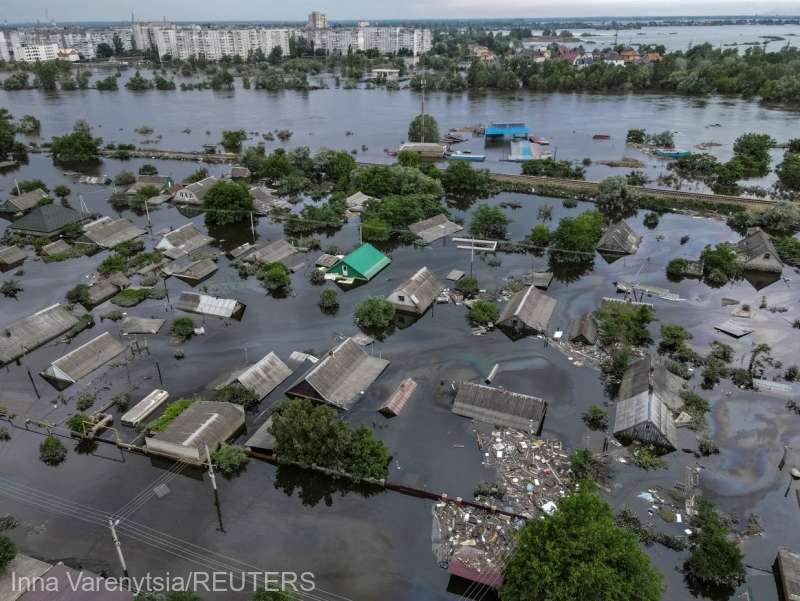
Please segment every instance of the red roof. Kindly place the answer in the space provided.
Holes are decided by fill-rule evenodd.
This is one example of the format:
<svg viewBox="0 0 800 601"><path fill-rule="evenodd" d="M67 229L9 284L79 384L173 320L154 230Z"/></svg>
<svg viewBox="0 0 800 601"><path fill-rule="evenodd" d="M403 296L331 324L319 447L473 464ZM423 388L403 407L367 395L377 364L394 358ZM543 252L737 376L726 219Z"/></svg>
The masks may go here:
<svg viewBox="0 0 800 601"><path fill-rule="evenodd" d="M468 560L472 559L472 563L479 561L484 552L473 547L461 547L453 554L448 563L448 572L452 575L456 576L494 588L500 587L504 583L504 578L502 572L496 569L489 569L479 570L470 566L465 564L462 560Z"/></svg>

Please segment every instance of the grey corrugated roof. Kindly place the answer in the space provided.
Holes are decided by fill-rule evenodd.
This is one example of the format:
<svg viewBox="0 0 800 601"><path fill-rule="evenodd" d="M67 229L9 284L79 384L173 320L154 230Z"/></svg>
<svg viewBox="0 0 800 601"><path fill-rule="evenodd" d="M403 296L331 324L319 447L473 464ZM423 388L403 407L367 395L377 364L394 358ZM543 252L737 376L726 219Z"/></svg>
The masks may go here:
<svg viewBox="0 0 800 601"><path fill-rule="evenodd" d="M270 352L258 362L233 377L230 381L238 381L243 387L256 395L261 400L276 388L291 375L292 371L274 352Z"/></svg>
<svg viewBox="0 0 800 601"><path fill-rule="evenodd" d="M294 246L285 239L281 239L268 243L246 256L243 261L254 262L271 263L283 261L296 253L297 251Z"/></svg>
<svg viewBox="0 0 800 601"><path fill-rule="evenodd" d="M269 431L273 422L272 416L270 416L245 443L245 447L252 449L266 451L274 451L277 445L276 439Z"/></svg>
<svg viewBox="0 0 800 601"><path fill-rule="evenodd" d="M184 269L174 274L177 278L194 285L214 274L219 269L217 264L213 259L205 258L191 263Z"/></svg>
<svg viewBox="0 0 800 601"><path fill-rule="evenodd" d="M497 324L502 325L516 318L530 328L540 332L546 332L548 325L557 305L557 300L541 292L532 285L518 292L512 297L503 309Z"/></svg>
<svg viewBox="0 0 800 601"><path fill-rule="evenodd" d="M189 292L182 292L176 304L176 308L183 311L226 318L238 318L246 306L234 299L227 299L221 298Z"/></svg>
<svg viewBox="0 0 800 601"><path fill-rule="evenodd" d="M46 192L40 188L16 196L11 196L4 204L4 208L10 211L18 212L22 211L26 211L37 207L40 201L48 197Z"/></svg>
<svg viewBox="0 0 800 601"><path fill-rule="evenodd" d="M402 295L411 301L414 305L418 313L424 313L427 309L435 300L444 287L437 277L431 270L426 267L421 267L414 275L399 286L390 294L388 298L393 301L398 295Z"/></svg>
<svg viewBox="0 0 800 601"><path fill-rule="evenodd" d="M210 176L204 179L185 186L185 190L192 192L201 203L207 193L214 185L220 181L219 179L214 176Z"/></svg>
<svg viewBox="0 0 800 601"><path fill-rule="evenodd" d="M648 434L644 442L652 442L653 428L660 440L677 449L677 430L670 409L657 396L646 392L620 401L617 405L613 432L615 436L638 439L637 430Z"/></svg>
<svg viewBox="0 0 800 601"><path fill-rule="evenodd" d="M735 247L738 252L748 259L768 253L774 256L778 256L777 251L769 235L759 228L752 228L743 239L736 243Z"/></svg>
<svg viewBox="0 0 800 601"><path fill-rule="evenodd" d="M641 237L635 234L625 221L620 221L611 225L606 229L596 247L598 251L603 252L617 254L635 254L641 241Z"/></svg>
<svg viewBox="0 0 800 601"><path fill-rule="evenodd" d="M125 346L117 340L108 332L104 333L85 343L53 362L41 375L49 380L67 384L71 384L114 359L125 351Z"/></svg>
<svg viewBox="0 0 800 601"><path fill-rule="evenodd" d="M123 334L157 334L160 329L166 320L160 319L144 318L132 316L127 316L122 321L120 325L120 329Z"/></svg>
<svg viewBox="0 0 800 601"><path fill-rule="evenodd" d="M62 305L56 304L41 310L32 315L16 321L0 329L0 364L6 364L31 351L51 340L65 333L77 323L78 319Z"/></svg>
<svg viewBox="0 0 800 601"><path fill-rule="evenodd" d="M571 343L579 338L584 338L590 344L595 344L598 336L598 327L592 313L588 313L571 321L568 330L567 338Z"/></svg>
<svg viewBox="0 0 800 601"><path fill-rule="evenodd" d="M67 225L80 222L82 218L78 212L70 208L57 204L50 204L35 208L19 219L9 225L9 229L27 232L33 232L43 234L52 234L58 232Z"/></svg>
<svg viewBox="0 0 800 601"><path fill-rule="evenodd" d="M136 238L146 233L145 230L140 228L124 218L113 220L109 217L105 216L83 226L84 234L94 243L103 248L112 248L122 243Z"/></svg>
<svg viewBox="0 0 800 601"><path fill-rule="evenodd" d="M342 409L348 410L363 392L375 381L388 365L389 361L369 355L356 343L351 338L347 338L331 350L298 381L289 389L293 395L319 399ZM314 392L303 390L302 383L308 384Z"/></svg>
<svg viewBox="0 0 800 601"><path fill-rule="evenodd" d="M164 250L167 255L174 258L183 254L188 254L213 242L214 238L203 234L191 221L178 228L165 234L162 239L155 247L160 250Z"/></svg>
<svg viewBox="0 0 800 601"><path fill-rule="evenodd" d="M680 410L684 403L681 393L687 383L683 379L669 371L663 361L659 360L652 356L648 356L628 366L625 372L619 387L618 398L623 400L634 397L646 392L651 392L656 396L669 408L674 411Z"/></svg>
<svg viewBox="0 0 800 601"><path fill-rule="evenodd" d="M119 288L107 279L101 279L90 285L88 290L89 298L88 306L91 307L95 306L114 296L119 292Z"/></svg>
<svg viewBox="0 0 800 601"><path fill-rule="evenodd" d="M4 246L0 248L0 266L15 266L25 261L27 257L27 255L22 249L17 246Z"/></svg>
<svg viewBox="0 0 800 601"><path fill-rule="evenodd" d="M445 214L439 214L431 218L425 219L409 225L409 230L414 234L422 239L425 243L429 243L439 239L453 234L463 229L463 226L450 221Z"/></svg>
<svg viewBox="0 0 800 601"><path fill-rule="evenodd" d="M541 429L547 408L547 403L540 398L480 384L465 382L458 384L458 389L452 409L453 413L478 420L496 426L504 426L522 430L537 434Z"/></svg>
<svg viewBox="0 0 800 601"><path fill-rule="evenodd" d="M70 251L71 247L67 242L62 239L60 239L45 245L41 247L40 252L42 256L49 256L57 254L64 253Z"/></svg>

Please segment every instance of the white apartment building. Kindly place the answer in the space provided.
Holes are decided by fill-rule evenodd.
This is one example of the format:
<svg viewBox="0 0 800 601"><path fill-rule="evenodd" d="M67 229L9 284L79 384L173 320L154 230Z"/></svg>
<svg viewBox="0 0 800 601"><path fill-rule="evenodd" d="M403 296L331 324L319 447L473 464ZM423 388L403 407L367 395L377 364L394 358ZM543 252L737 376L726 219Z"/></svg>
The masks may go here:
<svg viewBox="0 0 800 601"><path fill-rule="evenodd" d="M13 47L14 60L24 62L41 62L54 60L58 59L59 48L57 44L46 44L42 45L18 45Z"/></svg>
<svg viewBox="0 0 800 601"><path fill-rule="evenodd" d="M10 40L6 36L4 31L0 30L0 60L5 61L11 61L11 55Z"/></svg>

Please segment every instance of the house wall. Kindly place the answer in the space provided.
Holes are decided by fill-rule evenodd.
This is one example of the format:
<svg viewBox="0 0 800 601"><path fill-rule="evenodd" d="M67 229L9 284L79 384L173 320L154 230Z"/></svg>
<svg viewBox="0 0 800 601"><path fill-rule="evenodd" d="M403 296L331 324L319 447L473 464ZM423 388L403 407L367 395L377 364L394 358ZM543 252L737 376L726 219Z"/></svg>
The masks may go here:
<svg viewBox="0 0 800 601"><path fill-rule="evenodd" d="M146 438L146 447L152 452L187 461L197 463L201 461L199 450L197 448L184 446L150 437Z"/></svg>
<svg viewBox="0 0 800 601"><path fill-rule="evenodd" d="M745 269L778 273L782 273L783 266L779 258L769 253L765 253L746 262L745 265Z"/></svg>
<svg viewBox="0 0 800 601"><path fill-rule="evenodd" d="M386 298L395 306L396 310L417 313L421 313L420 308L412 301L408 295L401 294L401 293L394 292Z"/></svg>

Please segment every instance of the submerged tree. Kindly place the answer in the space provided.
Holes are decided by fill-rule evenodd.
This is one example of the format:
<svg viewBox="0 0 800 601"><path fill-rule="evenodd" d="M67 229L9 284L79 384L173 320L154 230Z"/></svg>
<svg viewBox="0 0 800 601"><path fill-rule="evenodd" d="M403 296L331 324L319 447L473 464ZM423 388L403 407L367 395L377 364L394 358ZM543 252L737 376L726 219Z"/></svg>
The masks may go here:
<svg viewBox="0 0 800 601"><path fill-rule="evenodd" d="M420 114L413 119L409 126L408 133L408 140L411 142L420 142L435 143L440 140L440 135L438 125L436 120L433 116L426 114Z"/></svg>

